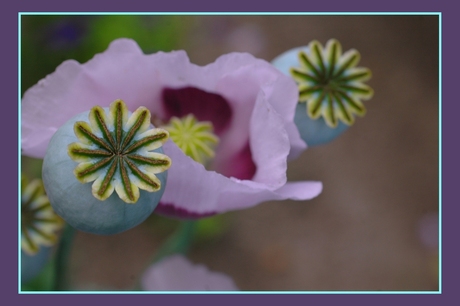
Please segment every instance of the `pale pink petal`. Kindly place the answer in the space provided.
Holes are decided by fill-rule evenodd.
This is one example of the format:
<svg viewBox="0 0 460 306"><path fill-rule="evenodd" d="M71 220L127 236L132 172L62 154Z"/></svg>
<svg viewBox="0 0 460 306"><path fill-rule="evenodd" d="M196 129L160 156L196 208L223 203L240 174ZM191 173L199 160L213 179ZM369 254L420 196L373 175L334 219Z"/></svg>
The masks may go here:
<svg viewBox="0 0 460 306"><path fill-rule="evenodd" d="M228 276L222 273L210 271L205 265L194 265L182 255L174 255L169 257L165 258L149 267L143 275L141 282L143 290L148 291L237 291L238 289L232 279Z"/></svg>
<svg viewBox="0 0 460 306"><path fill-rule="evenodd" d="M216 62L207 66L208 70L215 67L218 71L223 69L220 67L227 67L229 71L221 75L217 80L215 91L220 94L228 100L232 107L233 113L233 120L230 128L230 132L221 139L222 143L219 147L218 155L220 160L224 160L242 149L246 144L245 140L248 135L248 125L252 110L258 95L263 92L267 103L269 103L280 116L283 121L285 127L283 129L287 131L291 145L291 151L292 157L298 156L306 147L306 143L302 140L293 120L298 97L298 92L295 82L290 78L282 74L264 61L257 59L250 55L245 53L239 54L232 53L220 57Z"/></svg>
<svg viewBox="0 0 460 306"><path fill-rule="evenodd" d="M220 213L227 211L251 207L268 200L282 200L292 198L299 200L308 200L318 195L322 189L322 184L319 182L300 182L290 186L283 185L276 189L270 189L266 184L248 180L241 180L234 178L229 178L213 171L207 171L203 165L195 162L189 157L184 155L180 149L172 142L167 142L164 146L164 150L165 154L169 155L174 162L169 170L165 192L159 205L170 205L196 216ZM161 208L157 208L156 212L161 212Z"/></svg>
<svg viewBox="0 0 460 306"><path fill-rule="evenodd" d="M284 121L271 104L267 103L265 93L261 92L257 98L252 114L250 122L250 144L253 160L257 167L256 173L252 180L265 185L272 190L279 188L286 183L287 157L290 150L290 144L288 135L285 129Z"/></svg>

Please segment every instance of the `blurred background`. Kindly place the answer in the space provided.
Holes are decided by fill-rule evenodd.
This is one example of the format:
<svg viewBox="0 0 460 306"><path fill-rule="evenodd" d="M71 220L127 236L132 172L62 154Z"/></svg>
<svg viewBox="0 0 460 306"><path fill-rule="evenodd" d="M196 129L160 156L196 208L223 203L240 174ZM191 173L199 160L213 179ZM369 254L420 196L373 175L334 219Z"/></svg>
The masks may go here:
<svg viewBox="0 0 460 306"><path fill-rule="evenodd" d="M374 98L365 102L367 115L360 119L339 138L329 144L310 148L288 165L288 180L320 180L325 188L320 196L310 201L287 201L267 202L250 209L228 213L199 221L196 239L188 256L192 262L204 264L212 270L229 274L241 290L340 291L399 291L438 290L438 180L439 90L438 86L439 38L438 16L236 16L224 15L202 16L135 15L117 16L54 16L38 15L21 17L21 64L22 92L53 71L65 59L75 59L83 63L104 50L113 39L126 36L135 39L145 53L185 49L193 63L206 65L225 53L236 51L247 52L269 61L290 48L307 45L314 38L324 45L330 37L340 40L344 51L355 48L362 54L359 66L371 68L374 77L367 83L375 90ZM112 236L99 236L78 232L72 249L70 272L72 288L76 290L131 290L160 245L177 226L178 222L153 215L141 225L124 233ZM22 158L22 169L29 177L40 177L41 160Z"/></svg>

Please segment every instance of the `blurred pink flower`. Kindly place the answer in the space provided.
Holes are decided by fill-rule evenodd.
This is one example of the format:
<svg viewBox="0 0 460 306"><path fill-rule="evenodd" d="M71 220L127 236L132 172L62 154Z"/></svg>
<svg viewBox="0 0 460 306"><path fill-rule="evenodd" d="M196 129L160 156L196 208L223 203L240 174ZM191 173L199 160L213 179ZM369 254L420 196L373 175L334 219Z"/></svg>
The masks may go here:
<svg viewBox="0 0 460 306"><path fill-rule="evenodd" d="M141 284L143 290L148 291L237 291L238 289L232 279L228 276L222 273L210 271L203 265L194 265L182 255L175 255L165 258L149 267L142 276Z"/></svg>
<svg viewBox="0 0 460 306"><path fill-rule="evenodd" d="M287 159L297 157L306 147L293 121L298 96L297 87L294 81L280 72L269 63L246 53L232 53L219 57L215 62L203 67L192 64L183 50L166 53L144 54L134 41L127 39L118 39L111 43L108 49L84 64L71 60L63 62L56 70L26 92L22 100L22 154L43 159L50 139L57 129L73 116L88 110L97 105L106 107L116 99L123 99L131 112L141 106L147 107L159 122L168 122L173 116L181 117L191 113L200 121L211 121L216 135L220 138L214 158L208 168L186 156L171 140L164 145L164 151L172 160L165 192L156 211L161 214L189 218L205 216L232 210L247 208L269 200L307 200L316 196L323 190L320 182L286 182Z"/></svg>
<svg viewBox="0 0 460 306"><path fill-rule="evenodd" d="M436 212L432 212L424 214L419 220L417 231L420 242L427 248L433 250L438 250L439 244L439 214Z"/></svg>

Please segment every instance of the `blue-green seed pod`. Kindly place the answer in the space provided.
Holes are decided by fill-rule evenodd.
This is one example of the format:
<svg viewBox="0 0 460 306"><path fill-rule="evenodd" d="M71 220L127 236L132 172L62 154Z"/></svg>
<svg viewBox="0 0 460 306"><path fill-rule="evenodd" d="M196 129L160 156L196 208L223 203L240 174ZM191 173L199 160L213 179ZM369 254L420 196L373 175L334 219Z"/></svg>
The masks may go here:
<svg viewBox="0 0 460 306"><path fill-rule="evenodd" d="M371 78L371 72L368 68L356 67L360 58L359 52L353 49L342 54L341 44L336 39L330 39L324 49L318 41L313 41L307 46L292 49L276 57L272 62L275 67L285 74L292 77L298 85L299 91L299 103L296 108L295 121L302 138L309 146L313 146L327 143L335 139L351 126L355 120L355 115L363 117L366 111L361 100L369 100L373 95L373 89L363 83Z"/></svg>
<svg viewBox="0 0 460 306"><path fill-rule="evenodd" d="M167 131L154 128L150 123L150 112L142 106L131 115L123 101L117 100L107 108L95 107L91 110L77 115L64 124L53 136L50 142L44 159L42 175L45 188L51 204L56 213L72 226L84 232L106 235L119 233L134 227L142 222L151 214L158 204L163 194L167 178L167 170L172 162L163 152L161 145L170 137Z"/></svg>

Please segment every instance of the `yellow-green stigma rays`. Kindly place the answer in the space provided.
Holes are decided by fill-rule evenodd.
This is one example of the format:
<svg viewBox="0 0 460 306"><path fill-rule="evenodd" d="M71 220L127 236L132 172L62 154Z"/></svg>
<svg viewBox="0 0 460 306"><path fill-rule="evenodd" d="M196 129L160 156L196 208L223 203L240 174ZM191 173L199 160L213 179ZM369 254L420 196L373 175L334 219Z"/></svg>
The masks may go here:
<svg viewBox="0 0 460 306"><path fill-rule="evenodd" d="M309 53L299 51L298 56L300 67L294 67L289 70L291 74L298 84L299 88L299 102L307 102L307 113L311 118L316 119L322 116L329 127L336 127L339 120L349 125L354 124L354 115L364 116L366 110L361 100L365 100L370 99L373 95L372 88L362 83L371 78L371 72L368 68L356 67L360 59L360 55L357 50L352 49L343 54L340 43L336 39L332 39L327 42L325 49L318 41L311 41L308 47Z"/></svg>
<svg viewBox="0 0 460 306"><path fill-rule="evenodd" d="M80 142L71 143L68 147L68 154L74 161L79 162L73 173L82 184L94 181L92 185L92 195L102 201L106 199L115 191L122 200L127 203L136 203L140 197L139 188L152 193L161 189L161 181L154 175L165 171L171 166L171 159L166 155L152 151L159 148L167 141L169 136L167 130L156 128L150 130L150 111L144 107L139 107L128 119L128 110L126 104L121 100L116 100L110 105L108 114L99 106L93 107L89 114L89 123L81 121L74 123L74 132Z"/></svg>
<svg viewBox="0 0 460 306"><path fill-rule="evenodd" d="M34 179L29 183L26 178L22 177L21 182L21 250L30 255L36 254L39 250L40 246L52 246L58 241L56 232L62 228L63 222L61 218L56 215L50 204L48 197L46 196L42 181L39 179Z"/></svg>
<svg viewBox="0 0 460 306"><path fill-rule="evenodd" d="M165 128L169 131L172 140L184 153L199 163L204 164L210 158L214 158L214 149L220 139L213 133L213 128L212 123L206 121L200 122L191 114L190 114L182 118L173 117Z"/></svg>

